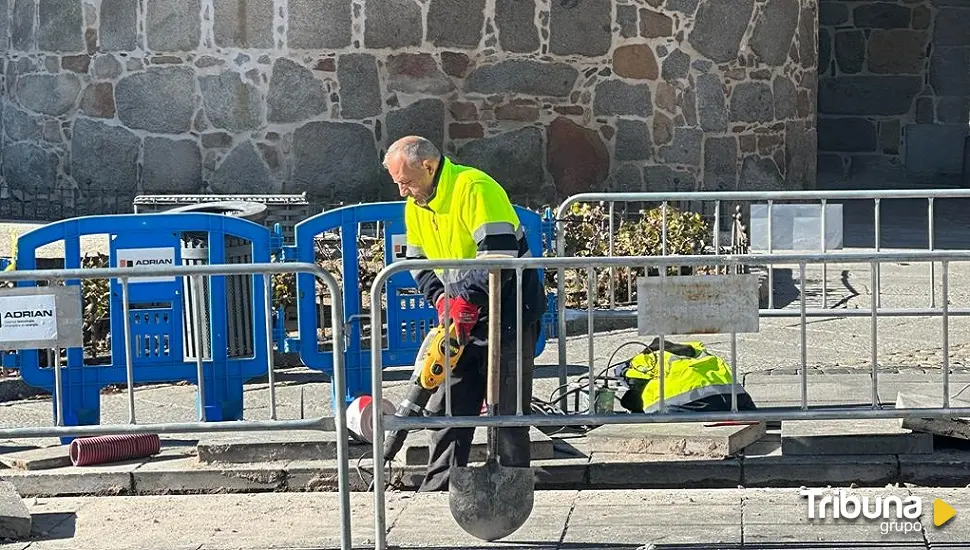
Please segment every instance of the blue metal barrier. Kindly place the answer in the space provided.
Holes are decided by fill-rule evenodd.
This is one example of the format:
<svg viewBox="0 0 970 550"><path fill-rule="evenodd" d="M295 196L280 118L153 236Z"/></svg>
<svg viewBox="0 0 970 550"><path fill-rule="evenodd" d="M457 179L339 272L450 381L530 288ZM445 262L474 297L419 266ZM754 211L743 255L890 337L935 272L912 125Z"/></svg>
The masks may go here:
<svg viewBox="0 0 970 550"><path fill-rule="evenodd" d="M173 382L183 380L198 384L195 354L203 352L205 378L205 406L200 415L204 421L240 420L243 416L243 382L265 373L268 357L266 342L252 329L265 326L267 312L263 311L264 287L259 275L212 276L200 293L207 319L195 319L191 308L186 309L196 294L194 284L183 277L130 279L129 283L130 325L135 383ZM36 249L63 240L65 268L81 268L80 236L108 234L110 266L122 267L155 263L181 265L188 263L265 263L270 261L270 230L250 221L217 214L169 213L80 217L53 223L20 236L15 264L18 270L36 269ZM84 365L83 348L68 348L63 374L63 404L65 425L95 425L100 423L100 390L107 385L127 383L121 283L112 279L110 287L110 320L112 339L110 365ZM53 369L41 366L38 350L22 350L18 356L24 382L54 393ZM194 349L194 330L203 331L203 350ZM71 280L68 285L78 285L81 281ZM36 286L31 281L18 286Z"/></svg>
<svg viewBox="0 0 970 550"><path fill-rule="evenodd" d="M314 238L323 233L340 230L341 258L345 320L333 320L348 324L345 335L347 341L345 358L347 394L344 398L348 403L358 396L370 394L371 389L369 337L362 339L361 321L362 315L358 241L359 224L381 223L384 242L384 264L403 258L405 245L404 201L349 206L327 211L295 225L295 261L315 262ZM391 277L387 284L388 308L386 314L388 334L382 362L384 366L403 366L412 365L425 335L438 322L435 310L417 290L415 282L409 273L403 272ZM319 327L314 279L304 274L297 274L298 311L300 342L296 343L304 363L310 368L332 373L333 363L332 351L321 350L316 336ZM534 255L543 255L543 230L548 231L538 213L519 206L514 207L527 232L529 246ZM542 330L534 354L539 355L544 347L548 330ZM555 307L543 319L544 329L554 322Z"/></svg>

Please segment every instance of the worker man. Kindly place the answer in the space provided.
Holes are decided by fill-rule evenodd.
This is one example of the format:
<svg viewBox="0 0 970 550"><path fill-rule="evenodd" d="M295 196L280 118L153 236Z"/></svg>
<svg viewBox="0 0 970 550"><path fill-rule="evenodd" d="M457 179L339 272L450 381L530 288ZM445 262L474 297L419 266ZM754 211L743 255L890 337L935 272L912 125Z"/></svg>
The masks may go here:
<svg viewBox="0 0 970 550"><path fill-rule="evenodd" d="M530 257L524 229L503 187L484 171L456 163L442 154L432 142L419 136L407 136L396 141L389 148L382 163L406 200L405 212L407 259L470 259L486 257ZM467 346L451 375L451 406L453 416L478 416L481 412L486 386L488 307L488 269L448 270L430 269L412 272L418 288L436 309L442 326L448 317ZM516 279L514 270L502 270L499 414L516 414L517 380L516 340ZM535 268L522 271L522 410L525 415L531 411L534 350L539 334L541 318L546 309L543 285ZM428 469L419 491L447 491L451 466L467 466L475 428L443 428L432 432ZM528 467L531 461L529 427L498 428L496 442L500 464L510 467ZM428 415L442 415L445 411L445 388L438 388L427 405ZM448 284L448 311L444 310L445 280Z"/></svg>

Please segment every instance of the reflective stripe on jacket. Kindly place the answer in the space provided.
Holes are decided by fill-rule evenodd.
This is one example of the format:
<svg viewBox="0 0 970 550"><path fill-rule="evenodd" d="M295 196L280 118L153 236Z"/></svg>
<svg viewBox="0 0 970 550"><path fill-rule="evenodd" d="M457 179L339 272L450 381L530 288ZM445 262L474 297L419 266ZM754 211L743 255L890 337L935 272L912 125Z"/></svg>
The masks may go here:
<svg viewBox="0 0 970 550"><path fill-rule="evenodd" d="M498 182L481 170L455 163L443 156L436 177L436 186L432 197L424 207L409 197L405 207L405 217L408 259L472 259L486 256L531 257L524 229L505 191ZM488 270L450 270L447 274L440 269L411 272L419 289L433 305L444 290L444 280L448 281L451 296L460 296L481 308L483 319L487 314ZM545 312L544 292L536 270L523 270L523 323L533 323ZM503 326L511 330L515 322L515 270L503 270Z"/></svg>

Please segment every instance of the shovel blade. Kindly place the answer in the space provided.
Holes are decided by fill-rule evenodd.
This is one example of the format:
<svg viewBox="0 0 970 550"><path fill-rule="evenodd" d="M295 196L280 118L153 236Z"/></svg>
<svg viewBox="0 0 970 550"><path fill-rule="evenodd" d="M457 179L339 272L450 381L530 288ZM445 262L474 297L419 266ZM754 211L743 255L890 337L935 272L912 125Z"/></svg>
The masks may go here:
<svg viewBox="0 0 970 550"><path fill-rule="evenodd" d="M486 462L485 466L452 468L449 481L449 499L452 516L462 529L479 539L490 542L506 537L519 529L530 517L534 501L534 473L531 468L503 467L493 460Z"/></svg>

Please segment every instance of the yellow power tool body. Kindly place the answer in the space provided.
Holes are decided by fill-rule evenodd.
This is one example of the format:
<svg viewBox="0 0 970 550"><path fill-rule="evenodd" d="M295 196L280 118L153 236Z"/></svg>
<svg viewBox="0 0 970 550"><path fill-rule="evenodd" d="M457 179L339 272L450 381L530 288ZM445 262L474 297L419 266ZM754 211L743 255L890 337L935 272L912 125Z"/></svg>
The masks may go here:
<svg viewBox="0 0 970 550"><path fill-rule="evenodd" d="M403 417L424 415L426 406L431 397L444 382L446 378L446 353L447 363L453 371L465 349L466 343L461 342L455 324L446 334L445 327L438 325L427 334L417 354L413 373L411 379L412 384L406 396L397 406L395 416ZM384 460L389 463L402 447L407 435L407 430L399 430L387 434Z"/></svg>
<svg viewBox="0 0 970 550"><path fill-rule="evenodd" d="M422 359L422 349L417 356L420 362L420 370L417 374L418 378L417 383L426 390L435 390L445 381L446 375L445 371L446 361L453 371L466 346L460 342L455 325L451 325L451 329L447 335L443 326L439 326L433 329L430 335L426 352Z"/></svg>

